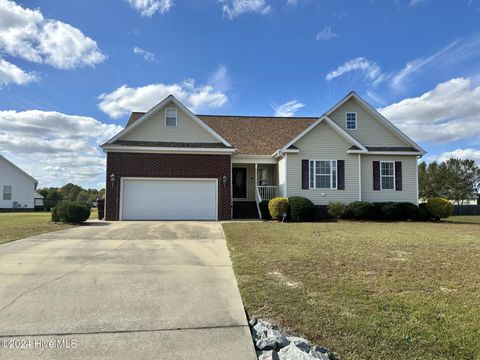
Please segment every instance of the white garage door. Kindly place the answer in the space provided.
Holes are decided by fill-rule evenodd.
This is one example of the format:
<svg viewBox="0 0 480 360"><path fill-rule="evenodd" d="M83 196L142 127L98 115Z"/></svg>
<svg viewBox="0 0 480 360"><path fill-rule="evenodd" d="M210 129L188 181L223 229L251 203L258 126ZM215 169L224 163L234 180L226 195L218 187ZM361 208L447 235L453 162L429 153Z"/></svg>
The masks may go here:
<svg viewBox="0 0 480 360"><path fill-rule="evenodd" d="M122 178L122 202L121 207L122 211L121 220L217 220L217 179L161 179L157 178L147 179L136 179Z"/></svg>

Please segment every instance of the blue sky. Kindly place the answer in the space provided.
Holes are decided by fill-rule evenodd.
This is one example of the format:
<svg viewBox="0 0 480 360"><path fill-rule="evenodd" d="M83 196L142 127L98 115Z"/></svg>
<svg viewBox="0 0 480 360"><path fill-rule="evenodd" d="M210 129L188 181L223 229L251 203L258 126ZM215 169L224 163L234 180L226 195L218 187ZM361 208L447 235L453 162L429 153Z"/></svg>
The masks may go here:
<svg viewBox="0 0 480 360"><path fill-rule="evenodd" d="M300 0L108 0L96 1L70 0L18 1L0 0L0 152L40 180L40 186L61 185L69 181L92 187L103 186L104 156L97 146L124 125L130 111L145 111L171 92L197 113L319 116L351 90L355 90L428 151L427 159L442 159L449 156L470 157L480 161L480 25L480 0L437 1L429 0L328 1Z"/></svg>

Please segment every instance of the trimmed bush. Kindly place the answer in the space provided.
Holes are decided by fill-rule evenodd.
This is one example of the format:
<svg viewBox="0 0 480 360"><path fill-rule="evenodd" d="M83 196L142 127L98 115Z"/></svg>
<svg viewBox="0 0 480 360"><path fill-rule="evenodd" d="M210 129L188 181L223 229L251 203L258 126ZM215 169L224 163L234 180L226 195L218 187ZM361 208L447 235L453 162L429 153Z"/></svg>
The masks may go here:
<svg viewBox="0 0 480 360"><path fill-rule="evenodd" d="M293 196L288 199L289 207L290 205L290 212L291 220L297 222L310 221L314 218L315 212L315 207L313 203L309 199L302 197L297 196Z"/></svg>
<svg viewBox="0 0 480 360"><path fill-rule="evenodd" d="M371 203L363 201L356 201L349 204L346 209L344 217L348 218L360 220L366 220L375 218L375 213L376 207Z"/></svg>
<svg viewBox="0 0 480 360"><path fill-rule="evenodd" d="M417 221L428 221L429 217L428 211L423 208L419 207L418 209L417 207L417 211L415 219Z"/></svg>
<svg viewBox="0 0 480 360"><path fill-rule="evenodd" d="M288 213L289 207L289 201L287 197L276 197L272 199L271 199L268 204L268 208L271 218L277 220L282 220L283 216L283 214Z"/></svg>
<svg viewBox="0 0 480 360"><path fill-rule="evenodd" d="M88 204L76 202L62 202L52 209L52 221L58 222L73 223L81 223L85 221L89 218L91 210L90 206Z"/></svg>
<svg viewBox="0 0 480 360"><path fill-rule="evenodd" d="M269 200L262 200L259 204L260 211L262 220L271 220L271 218L268 206L269 202Z"/></svg>
<svg viewBox="0 0 480 360"><path fill-rule="evenodd" d="M446 218L450 216L453 212L453 204L450 203L447 199L441 198L429 198L428 200L427 198L427 203L426 208L429 214L430 214L437 219Z"/></svg>
<svg viewBox="0 0 480 360"><path fill-rule="evenodd" d="M338 219L344 216L346 209L346 205L341 202L330 202L328 206L327 211L328 215L334 219Z"/></svg>

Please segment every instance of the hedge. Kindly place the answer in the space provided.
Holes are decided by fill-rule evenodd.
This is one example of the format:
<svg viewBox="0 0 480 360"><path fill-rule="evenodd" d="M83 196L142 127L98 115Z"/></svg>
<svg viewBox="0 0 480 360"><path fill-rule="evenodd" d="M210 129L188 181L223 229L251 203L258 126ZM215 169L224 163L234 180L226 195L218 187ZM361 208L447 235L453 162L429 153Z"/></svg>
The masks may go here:
<svg viewBox="0 0 480 360"><path fill-rule="evenodd" d="M446 218L452 215L453 211L453 204L446 199L442 198L429 198L427 200L426 209L431 216L437 219Z"/></svg>
<svg viewBox="0 0 480 360"><path fill-rule="evenodd" d="M259 204L260 211L262 220L271 220L272 218L270 214L268 206L269 202L269 200L262 200Z"/></svg>
<svg viewBox="0 0 480 360"><path fill-rule="evenodd" d="M269 212L272 219L278 220L282 220L284 214L288 214L289 206L289 201L287 197L275 197L269 201L268 206Z"/></svg>
<svg viewBox="0 0 480 360"><path fill-rule="evenodd" d="M303 197L298 196L294 196L289 198L290 214L290 219L295 222L299 222L310 221L314 219L315 213L315 207L313 203L308 199Z"/></svg>
<svg viewBox="0 0 480 360"><path fill-rule="evenodd" d="M399 221L411 220L420 221L424 221L428 220L428 215L426 211L411 203L405 202L381 202L371 203L363 201L357 201L349 204L346 208L343 217L348 219L367 220Z"/></svg>
<svg viewBox="0 0 480 360"><path fill-rule="evenodd" d="M90 216L91 211L91 207L87 204L78 202L62 202L52 209L52 215L51 219L55 222L76 223L81 223L87 220Z"/></svg>

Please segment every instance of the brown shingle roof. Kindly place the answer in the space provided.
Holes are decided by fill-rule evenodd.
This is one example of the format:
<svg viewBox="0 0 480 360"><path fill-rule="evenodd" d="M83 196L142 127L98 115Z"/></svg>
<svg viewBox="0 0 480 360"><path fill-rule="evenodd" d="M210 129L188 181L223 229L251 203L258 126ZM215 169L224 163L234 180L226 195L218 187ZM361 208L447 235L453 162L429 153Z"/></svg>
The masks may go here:
<svg viewBox="0 0 480 360"><path fill-rule="evenodd" d="M221 136L235 148L236 148L239 154L260 155L270 155L285 145L318 119L314 117L274 117L252 116L238 116L196 115L211 128ZM140 118L145 113L135 112L131 114L126 126L129 126Z"/></svg>
<svg viewBox="0 0 480 360"><path fill-rule="evenodd" d="M247 154L270 155L284 146L314 122L318 118L294 117L289 118L273 117L224 116L202 115L198 115L199 118L236 148L240 154Z"/></svg>

